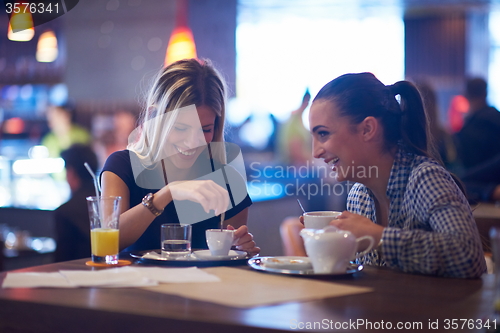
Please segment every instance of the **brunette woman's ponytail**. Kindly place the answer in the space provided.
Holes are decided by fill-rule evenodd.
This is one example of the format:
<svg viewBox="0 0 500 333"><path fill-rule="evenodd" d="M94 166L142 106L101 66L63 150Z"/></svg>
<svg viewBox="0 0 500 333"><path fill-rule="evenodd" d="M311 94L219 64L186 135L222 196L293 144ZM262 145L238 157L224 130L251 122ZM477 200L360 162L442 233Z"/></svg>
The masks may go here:
<svg viewBox="0 0 500 333"><path fill-rule="evenodd" d="M416 154L425 156L436 157L432 148L432 141L429 129L427 116L424 107L422 99L418 90L413 84L407 81L399 81L392 85L388 86L393 96L400 95L401 123L401 140L408 150Z"/></svg>

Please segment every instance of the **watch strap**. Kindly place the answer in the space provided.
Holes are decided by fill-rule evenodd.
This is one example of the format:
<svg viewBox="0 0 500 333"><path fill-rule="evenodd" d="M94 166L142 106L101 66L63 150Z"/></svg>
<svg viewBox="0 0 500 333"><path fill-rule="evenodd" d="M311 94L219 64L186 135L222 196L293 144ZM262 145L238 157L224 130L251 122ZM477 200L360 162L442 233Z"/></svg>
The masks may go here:
<svg viewBox="0 0 500 333"><path fill-rule="evenodd" d="M154 215L157 217L158 216L162 214L164 210L162 209L160 210L155 207L153 203L154 194L152 193L148 193L142 200L142 204Z"/></svg>

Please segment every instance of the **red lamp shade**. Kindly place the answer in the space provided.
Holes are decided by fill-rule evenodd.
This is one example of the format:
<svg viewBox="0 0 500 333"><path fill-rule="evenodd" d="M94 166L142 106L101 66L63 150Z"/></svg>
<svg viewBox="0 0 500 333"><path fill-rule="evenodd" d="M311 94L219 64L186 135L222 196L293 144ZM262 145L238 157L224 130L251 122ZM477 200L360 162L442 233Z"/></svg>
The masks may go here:
<svg viewBox="0 0 500 333"><path fill-rule="evenodd" d="M177 0L176 23L176 27L172 33L167 48L164 65L166 66L174 62L179 60L197 57L196 48L192 32L188 25L188 0Z"/></svg>
<svg viewBox="0 0 500 333"><path fill-rule="evenodd" d="M166 53L165 62L165 66L182 59L193 58L197 58L196 48L191 30L186 26L182 26L175 28L170 38Z"/></svg>

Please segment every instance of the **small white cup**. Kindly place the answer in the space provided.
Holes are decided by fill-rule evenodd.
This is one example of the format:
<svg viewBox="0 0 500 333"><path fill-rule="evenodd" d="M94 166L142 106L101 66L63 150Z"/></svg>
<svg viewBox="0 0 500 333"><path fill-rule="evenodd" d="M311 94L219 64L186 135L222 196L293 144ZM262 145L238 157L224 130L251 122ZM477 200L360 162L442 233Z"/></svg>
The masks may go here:
<svg viewBox="0 0 500 333"><path fill-rule="evenodd" d="M212 256L226 256L228 255L234 240L234 230L220 229L206 229L206 238L209 249Z"/></svg>
<svg viewBox="0 0 500 333"><path fill-rule="evenodd" d="M328 226L330 222L338 217L342 213L337 211L315 211L311 212L307 212L303 214L304 220L304 224L305 228L310 229L322 229L327 226Z"/></svg>

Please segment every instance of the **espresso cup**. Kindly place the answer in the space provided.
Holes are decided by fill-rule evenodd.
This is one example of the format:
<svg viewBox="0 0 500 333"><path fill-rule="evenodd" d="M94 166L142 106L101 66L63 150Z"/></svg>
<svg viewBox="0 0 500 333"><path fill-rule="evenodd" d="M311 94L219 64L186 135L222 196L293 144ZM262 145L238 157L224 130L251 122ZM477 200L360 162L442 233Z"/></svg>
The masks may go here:
<svg viewBox="0 0 500 333"><path fill-rule="evenodd" d="M212 256L226 256L228 255L233 243L235 230L219 229L207 229L206 232L206 239L210 252Z"/></svg>
<svg viewBox="0 0 500 333"><path fill-rule="evenodd" d="M327 226L328 226L330 222L338 217L342 213L337 211L315 211L311 212L307 212L303 214L305 228L312 229L322 229Z"/></svg>

